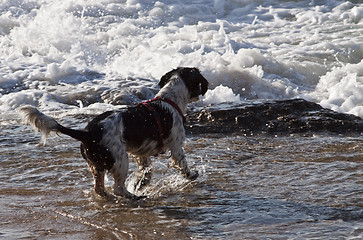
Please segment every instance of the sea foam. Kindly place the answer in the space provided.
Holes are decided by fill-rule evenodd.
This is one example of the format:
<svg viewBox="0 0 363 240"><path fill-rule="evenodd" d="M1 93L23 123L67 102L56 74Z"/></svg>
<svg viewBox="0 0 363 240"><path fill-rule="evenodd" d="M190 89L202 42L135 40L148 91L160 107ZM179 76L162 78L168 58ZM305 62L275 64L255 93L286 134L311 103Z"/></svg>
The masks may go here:
<svg viewBox="0 0 363 240"><path fill-rule="evenodd" d="M45 110L68 109L79 109L80 101L85 109L95 104L112 108L116 104L121 105L128 104L152 97L158 90L157 83L161 76L172 69L181 66L198 67L210 83L210 91L203 100L202 104L216 103L249 99L272 99L305 98L337 111L354 114L362 117L362 95L361 60L363 56L363 41L361 36L363 4L329 0L321 2L302 1L236 1L232 0L164 1L132 0L72 1L36 0L16 1L5 0L0 3L0 110L11 111L23 105L30 104Z"/></svg>

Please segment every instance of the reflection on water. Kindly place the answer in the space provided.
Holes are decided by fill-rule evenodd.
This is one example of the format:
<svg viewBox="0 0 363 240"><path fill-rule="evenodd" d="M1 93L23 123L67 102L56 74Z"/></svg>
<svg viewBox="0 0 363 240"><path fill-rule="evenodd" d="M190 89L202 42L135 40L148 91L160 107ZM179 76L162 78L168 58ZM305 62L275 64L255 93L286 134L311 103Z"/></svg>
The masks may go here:
<svg viewBox="0 0 363 240"><path fill-rule="evenodd" d="M51 138L45 146L38 145L39 139L28 127L13 122L8 124L2 122L0 134L1 155L0 220L0 237L8 238L43 239L103 239L206 239L227 238L268 239L311 238L332 239L353 238L358 239L363 237L363 153L362 136L348 137L326 135L261 136L244 137L240 136L194 136L187 139L185 146L190 166L200 172L200 177L194 182L185 181L174 169L168 167L170 161L167 154L153 160L154 173L151 185L138 194L147 194L150 198L137 202L122 199L116 202L99 199L92 193L92 177L80 155L77 142L65 136ZM111 192L112 177L106 182ZM135 166L131 163L131 171L136 170Z"/></svg>

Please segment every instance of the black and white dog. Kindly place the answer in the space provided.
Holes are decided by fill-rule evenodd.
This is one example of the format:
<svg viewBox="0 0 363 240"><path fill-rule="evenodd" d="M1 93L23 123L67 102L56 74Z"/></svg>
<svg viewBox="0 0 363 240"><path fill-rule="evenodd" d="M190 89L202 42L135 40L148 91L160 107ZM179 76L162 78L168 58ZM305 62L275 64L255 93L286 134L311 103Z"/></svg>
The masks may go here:
<svg viewBox="0 0 363 240"><path fill-rule="evenodd" d="M129 166L128 153L135 156L139 171L138 185L145 185L150 181L151 173L151 164L150 157L170 149L171 153L173 166L180 170L181 174L188 179L195 180L199 174L190 170L187 164L185 154L182 146L185 138L184 121L184 116L188 103L198 100L199 96L205 94L208 88L208 82L201 74L197 68L177 68L165 74L159 82L160 90L154 99L142 103L136 106L120 111L108 111L94 118L84 130L75 130L62 126L52 118L43 114L33 107L24 105L20 110L25 120L32 125L34 129L41 132L45 140L48 134L53 131L62 133L81 141L81 153L86 160L94 177L94 191L101 196L107 196L104 185L104 175L108 170L114 178L114 194L120 196L137 199L137 197L129 192L125 186Z"/></svg>

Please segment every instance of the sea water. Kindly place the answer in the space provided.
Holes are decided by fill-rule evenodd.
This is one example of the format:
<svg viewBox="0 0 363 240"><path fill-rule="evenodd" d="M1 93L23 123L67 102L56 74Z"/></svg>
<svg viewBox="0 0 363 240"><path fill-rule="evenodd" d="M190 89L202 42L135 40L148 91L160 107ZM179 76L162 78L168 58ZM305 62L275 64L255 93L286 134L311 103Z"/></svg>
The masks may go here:
<svg viewBox="0 0 363 240"><path fill-rule="evenodd" d="M82 128L95 114L151 98L159 90L157 83L163 74L179 66L198 67L210 83L209 91L195 104L199 107L213 104L297 98L303 98L334 110L363 117L363 4L358 1L318 0L270 0L172 0L160 1L138 0L66 0L62 1L40 0L0 0L0 228L0 238L11 239L103 239L359 239L363 237L362 136L343 136L311 133L306 135L270 136L214 135L188 136L185 147L189 165L201 175L195 182L186 181L171 167L168 153L153 159L154 174L151 184L138 193L149 196L145 201L135 202L124 200L108 201L98 198L92 191L92 176L79 152L79 143L68 137L51 136L46 146L39 145L40 137L20 122L17 107L32 104L71 128ZM129 189L136 166L130 163ZM106 179L107 190L112 192L112 177Z"/></svg>
<svg viewBox="0 0 363 240"><path fill-rule="evenodd" d="M291 135L274 137L268 136L241 136L207 135L189 137L184 145L190 167L200 173L198 179L192 182L184 179L176 170L170 167L169 153L153 158L153 175L150 185L134 193L148 197L140 201L121 199L107 201L96 196L92 189L92 176L79 152L79 143L67 137L52 136L45 146L39 144L39 137L29 128L12 120L11 124L1 126L0 143L2 148L0 166L0 238L9 239L277 239L363 239L363 193L362 188L363 166L363 142L360 136L344 137L325 134L305 136ZM133 191L133 173L137 168L132 162L127 183L129 190ZM105 183L108 192L112 192L113 178L108 174ZM73 123L77 126L85 119L80 119Z"/></svg>

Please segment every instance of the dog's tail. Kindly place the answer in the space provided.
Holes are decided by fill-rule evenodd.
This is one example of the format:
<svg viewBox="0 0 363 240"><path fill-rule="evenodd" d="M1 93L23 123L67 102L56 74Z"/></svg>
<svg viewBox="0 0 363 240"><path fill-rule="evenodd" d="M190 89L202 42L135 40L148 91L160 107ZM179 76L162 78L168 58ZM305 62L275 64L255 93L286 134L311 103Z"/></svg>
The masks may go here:
<svg viewBox="0 0 363 240"><path fill-rule="evenodd" d="M88 136L88 132L83 130L76 130L65 127L61 125L54 119L50 117L45 115L32 106L24 106L19 109L22 116L26 123L31 124L34 130L40 132L42 136L42 141L44 145L48 136L51 132L59 132L65 134L82 142L86 141Z"/></svg>

